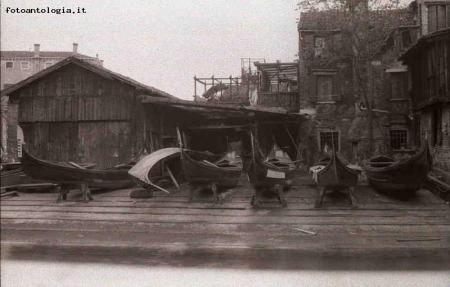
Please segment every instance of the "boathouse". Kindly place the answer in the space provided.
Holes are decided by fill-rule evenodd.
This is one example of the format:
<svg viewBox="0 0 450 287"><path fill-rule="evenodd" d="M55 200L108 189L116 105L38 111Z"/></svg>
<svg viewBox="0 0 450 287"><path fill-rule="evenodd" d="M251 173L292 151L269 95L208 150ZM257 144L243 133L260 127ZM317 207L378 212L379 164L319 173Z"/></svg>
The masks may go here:
<svg viewBox="0 0 450 287"><path fill-rule="evenodd" d="M8 127L10 138L15 141L17 137L15 124L23 131L25 146L33 155L46 160L59 161L89 162L94 163L101 168L109 167L129 161L132 157L142 153L144 148L144 127L145 117L141 102L143 96L169 98L174 97L157 89L140 83L104 68L73 57L70 57L2 91L2 96L9 96ZM8 153L17 154L17 146L12 141L8 146Z"/></svg>

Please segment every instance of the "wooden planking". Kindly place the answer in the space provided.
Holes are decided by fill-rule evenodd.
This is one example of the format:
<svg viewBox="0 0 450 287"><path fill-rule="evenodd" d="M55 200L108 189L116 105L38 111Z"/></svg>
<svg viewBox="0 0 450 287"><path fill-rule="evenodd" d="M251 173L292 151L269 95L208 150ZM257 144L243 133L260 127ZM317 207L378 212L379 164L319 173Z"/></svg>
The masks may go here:
<svg viewBox="0 0 450 287"><path fill-rule="evenodd" d="M416 218L431 217L446 217L450 216L450 212L447 210L362 210L323 210L311 208L302 210L290 209L275 209L269 210L257 209L259 210L251 209L238 210L234 209L187 209L148 207L135 205L126 207L110 206L103 206L105 207L96 206L95 209L89 206L8 206L2 205L2 211L26 211L31 213L46 212L63 212L86 213L130 214L167 215L198 215L221 216L237 217L248 216L260 216L265 217L272 216L295 217L332 217L336 216L343 217L401 217L412 216Z"/></svg>
<svg viewBox="0 0 450 287"><path fill-rule="evenodd" d="M138 248L140 256L147 258L154 256L142 255L143 250L154 250L165 257L161 260L167 264L177 264L200 249L208 251L200 255L199 265L215 253L213 262L222 266L224 258L236 258L236 252L242 252L237 258L258 258L270 267L281 259L284 266L294 258L307 258L307 266L311 265L311 254L317 254L319 263L329 259L329 252L337 252L341 256L351 256L372 262L381 255L399 259L402 255L417 258L422 254L438 260L450 249L450 209L440 201L434 201L434 195L424 190L419 191L417 199L412 202L400 202L387 198L387 202L372 202L379 195L366 186L361 188L361 197L370 203L361 205L360 209L352 210L346 205L332 205L323 209L313 209L314 202L305 203L300 200L313 200L314 189L310 187L297 187L290 195L291 202L287 209L279 208L279 204L274 201L267 205L272 207L253 209L250 204L251 189L240 187L224 204L211 204L208 194L199 197L199 202L188 204L186 184L181 191L168 196L158 195L150 199L136 200L128 198L131 188L96 194L90 203L71 201L55 204L56 194L23 194L17 198L1 201L1 232L2 247L16 246L14 256L24 258L19 251L26 255L47 256L68 247L72 252L62 252L61 260L69 260L67 254L81 254L76 249L92 246L85 254L103 254L111 261L111 253L101 248L109 245L113 251L122 248L120 254L130 254L133 248ZM167 259L178 255L178 260L168 263ZM315 235L306 234L298 230L314 231ZM79 198L79 193L71 192L71 198ZM291 267L299 269L297 260ZM96 258L90 258L90 262L95 262ZM87 257L76 255L77 259Z"/></svg>
<svg viewBox="0 0 450 287"><path fill-rule="evenodd" d="M443 201L424 201L419 203L413 202L394 201L387 198L357 198L361 209L365 206L378 207L383 208L383 206L398 207L408 207L412 208L416 207L420 209L422 207L440 207L449 208ZM110 201L121 202L134 202L173 203L183 203L187 202L187 195L175 196L159 196L148 199L131 199L128 194L120 197L116 196L112 197L96 195L94 191L93 195L96 202L106 202ZM40 196L39 194L28 194L22 193L20 197L6 199L9 201L19 201L26 200L40 202L52 201L52 198L57 195ZM288 207L315 203L315 197L294 197L292 198L287 198ZM329 198L325 198L324 206L331 207L334 205L348 206L348 198L344 196L337 199ZM224 200L223 205L227 205L233 203L250 204L251 197L231 197ZM194 202L203 202L203 203L212 201L212 194L208 194L204 195L199 195L194 198ZM79 200L82 193L73 191L74 192L69 193L69 200ZM277 201L274 197L273 199L263 199L262 203L277 203Z"/></svg>
<svg viewBox="0 0 450 287"><path fill-rule="evenodd" d="M253 234L257 236L261 234L287 235L307 235L298 231L298 228L314 232L318 235L334 236L339 235L380 236L400 236L404 235L413 236L450 236L450 225L411 225L407 226L401 225L346 225L345 222L341 225L329 225L303 224L300 222L296 225L260 224L242 225L244 224L226 224L222 223L210 224L196 223L192 222L186 223L168 223L130 222L90 221L86 221L55 219L50 220L44 219L27 220L17 219L1 219L2 230L6 229L13 230L38 230L83 231L87 232L105 230L119 230L124 232L147 233L193 233L204 234L209 233L218 235L223 234Z"/></svg>
<svg viewBox="0 0 450 287"><path fill-rule="evenodd" d="M301 223L304 224L317 224L342 225L343 220L348 225L359 225L363 224L382 225L402 224L405 225L450 225L450 221L447 216L423 217L419 220L413 216L403 217L361 217L356 215L349 217L338 215L332 217L320 216L315 217L299 216L294 217L278 216L273 216L267 217L255 215L254 216L238 217L224 215L219 217L200 215L159 215L133 214L116 214L94 213L58 212L44 212L34 213L18 211L2 211L2 219L60 219L73 220L94 221L125 221L158 222L162 223L171 222L201 222L207 224L221 223L240 224L282 224L293 225Z"/></svg>
<svg viewBox="0 0 450 287"><path fill-rule="evenodd" d="M305 236L301 234L285 235L279 235L267 234L256 237L252 234L223 234L219 237L214 234L178 233L132 233L132 237L128 232L106 230L106 231L91 232L67 231L63 232L47 230L46 231L34 230L23 231L5 230L1 235L3 241L8 241L35 242L34 238L40 238L41 242L49 242L55 245L67 244L74 245L87 245L100 246L105 244L105 242L112 242L116 245L141 246L170 246L182 242L188 242L190 246L216 247L267 248L288 249L305 250L321 250L333 248L352 248L356 247L383 250L402 247L408 248L450 249L450 237L441 237L440 240L403 242L398 243L395 236L376 237L348 236L345 241L341 236Z"/></svg>
<svg viewBox="0 0 450 287"><path fill-rule="evenodd" d="M96 200L94 195L94 201L87 203L81 202L81 194L78 200L72 200L61 203L55 203L56 199L56 195L52 198L48 198L44 200L19 200L13 197L7 199L2 197L1 202L1 206L89 206L93 208L100 207L112 207L131 206L176 209L237 209L235 210L251 209L250 200L246 202L228 202L221 204L216 204L209 200L197 201L189 204L186 197L186 201L162 201L142 200L125 200L103 201ZM388 204L366 204L360 206L357 210L400 210L421 211L430 210L443 211L448 210L448 206L444 204L410 205ZM309 203L303 203L289 204L287 210L311 210L314 206L314 202ZM320 210L347 210L351 209L349 205L330 205ZM280 205L276 202L267 202L260 209L264 210L281 209Z"/></svg>

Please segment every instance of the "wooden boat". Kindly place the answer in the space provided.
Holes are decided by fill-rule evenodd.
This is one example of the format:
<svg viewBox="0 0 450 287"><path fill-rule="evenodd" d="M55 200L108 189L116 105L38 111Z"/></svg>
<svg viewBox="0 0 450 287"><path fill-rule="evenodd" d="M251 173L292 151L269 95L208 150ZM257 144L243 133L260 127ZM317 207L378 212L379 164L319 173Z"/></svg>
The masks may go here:
<svg viewBox="0 0 450 287"><path fill-rule="evenodd" d="M327 164L321 169L317 173L315 176L316 181L319 187L321 187L320 193L316 201L316 208L321 206L326 190L330 188L334 190L337 189L347 189L349 197L351 201L352 207L356 207L356 202L353 196L353 186L356 186L358 178L358 172L346 166L339 158L336 153L334 149L333 149L331 157L328 161L322 161Z"/></svg>
<svg viewBox="0 0 450 287"><path fill-rule="evenodd" d="M89 187L109 189L116 189L125 188L135 185L132 179L128 174L129 166L122 166L116 169L107 169L103 170L93 169L88 169L73 163L55 162L39 159L29 154L27 150L23 148L23 153L21 161L22 169L24 173L33 178L47 180L53 183L61 184L63 186L81 186L87 189L87 196L90 197ZM65 194L62 194L63 198Z"/></svg>
<svg viewBox="0 0 450 287"><path fill-rule="evenodd" d="M254 162L249 169L249 177L255 191L252 201L252 205L256 207L260 204L260 195L263 190L269 189L273 189L277 195L278 199L283 207L288 206L284 197L284 190L286 190L290 187L295 169L295 165L288 155L279 148L277 144L274 144L267 157L263 157L260 149L254 156Z"/></svg>
<svg viewBox="0 0 450 287"><path fill-rule="evenodd" d="M369 182L373 188L380 192L393 196L400 197L408 197L414 194L416 190L420 189L426 180L432 165L432 160L427 142L425 141L421 148L416 154L411 157L406 159L396 160L392 158L384 156L375 157L364 163L363 168L364 169Z"/></svg>
<svg viewBox="0 0 450 287"><path fill-rule="evenodd" d="M243 162L239 155L236 155L236 152L230 150L224 155L216 155L209 152L199 152L185 149L179 129L177 127L177 134L181 152L181 159L182 167L186 180L190 183L191 189L189 194L188 201L191 202L197 190L205 188L210 188L213 192L215 201L219 201L218 194L218 187L223 187L228 188L236 186L240 180L243 167Z"/></svg>
<svg viewBox="0 0 450 287"><path fill-rule="evenodd" d="M191 185L191 191L189 197L189 201L192 201L195 192L197 187L208 187L212 189L216 202L218 199L217 188L218 186L229 188L237 185L240 179L243 166L242 161L234 152L227 152L225 156L219 157L213 154L192 151L188 151L182 148L181 151L181 158L182 166L186 179Z"/></svg>

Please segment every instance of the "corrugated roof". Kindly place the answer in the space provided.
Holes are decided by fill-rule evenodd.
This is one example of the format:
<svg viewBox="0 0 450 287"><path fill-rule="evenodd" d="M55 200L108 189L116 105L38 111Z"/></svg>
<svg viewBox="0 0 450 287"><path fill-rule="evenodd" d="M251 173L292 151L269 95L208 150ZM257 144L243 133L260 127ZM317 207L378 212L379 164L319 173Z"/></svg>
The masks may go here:
<svg viewBox="0 0 450 287"><path fill-rule="evenodd" d="M177 98L169 94L153 87L140 83L130 78L114 72L105 68L101 66L95 65L83 60L76 58L78 57L71 56L29 77L25 79L14 85L2 90L1 95L5 96L12 93L17 90L67 65L72 63L82 67L90 71L109 79L115 79L133 86L137 88L151 93L156 96L167 98Z"/></svg>
<svg viewBox="0 0 450 287"><path fill-rule="evenodd" d="M79 58L92 59L96 59L96 58L82 54L64 51L40 51L39 53L39 57L44 58L65 58L73 56L75 56ZM2 59L19 58L34 58L34 52L32 51L0 51L1 57Z"/></svg>

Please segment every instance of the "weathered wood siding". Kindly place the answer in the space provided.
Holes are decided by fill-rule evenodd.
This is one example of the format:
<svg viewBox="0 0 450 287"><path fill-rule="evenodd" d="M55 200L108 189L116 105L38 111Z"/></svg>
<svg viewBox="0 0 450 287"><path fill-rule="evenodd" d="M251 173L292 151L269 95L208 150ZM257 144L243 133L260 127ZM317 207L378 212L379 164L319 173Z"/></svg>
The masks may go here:
<svg viewBox="0 0 450 287"><path fill-rule="evenodd" d="M419 109L435 101L447 101L450 97L450 35L445 37L438 38L421 51L416 57L407 63L412 67L412 101L414 109Z"/></svg>
<svg viewBox="0 0 450 287"><path fill-rule="evenodd" d="M19 95L19 124L23 127L25 139L28 148L32 154L44 159L59 161L92 162L97 163L99 167L110 167L121 163L128 162L140 146L138 142L142 140L143 130L139 132L137 122L144 122L144 116L136 111L140 102L135 96L135 88L115 80L106 78L73 64L68 65L17 91Z"/></svg>
<svg viewBox="0 0 450 287"><path fill-rule="evenodd" d="M299 92L279 92L281 93L273 92L259 92L258 97L257 104L262 106L275 107L281 107L289 109L290 108L299 108Z"/></svg>
<svg viewBox="0 0 450 287"><path fill-rule="evenodd" d="M131 99L133 92L133 88L117 81L110 80L77 66L73 65L69 65L35 83L29 85L20 91L20 106L19 121L24 122L47 121L81 121L104 120L128 120L131 118L133 103Z"/></svg>

